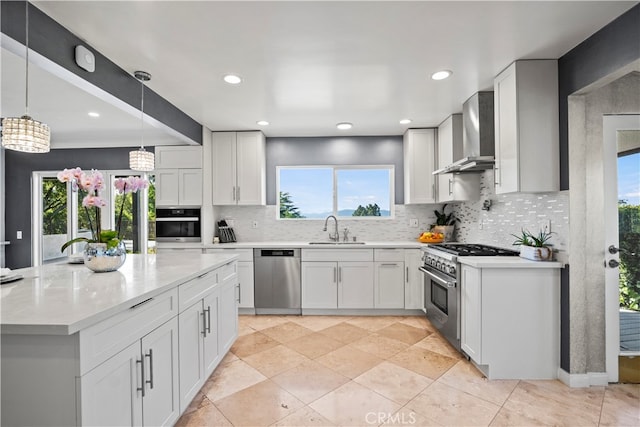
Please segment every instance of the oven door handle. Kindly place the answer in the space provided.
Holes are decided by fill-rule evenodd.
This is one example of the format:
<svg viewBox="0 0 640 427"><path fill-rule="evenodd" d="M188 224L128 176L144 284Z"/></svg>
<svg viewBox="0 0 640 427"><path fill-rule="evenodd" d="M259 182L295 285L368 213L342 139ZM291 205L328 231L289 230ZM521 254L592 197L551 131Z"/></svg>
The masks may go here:
<svg viewBox="0 0 640 427"><path fill-rule="evenodd" d="M195 222L199 221L199 218L197 217L157 217L155 222L183 222L181 221L188 222Z"/></svg>
<svg viewBox="0 0 640 427"><path fill-rule="evenodd" d="M444 286L451 288L456 288L456 280L452 280L451 278L440 273L437 273L433 271L428 270L423 267L419 267L419 270L431 277L434 280Z"/></svg>

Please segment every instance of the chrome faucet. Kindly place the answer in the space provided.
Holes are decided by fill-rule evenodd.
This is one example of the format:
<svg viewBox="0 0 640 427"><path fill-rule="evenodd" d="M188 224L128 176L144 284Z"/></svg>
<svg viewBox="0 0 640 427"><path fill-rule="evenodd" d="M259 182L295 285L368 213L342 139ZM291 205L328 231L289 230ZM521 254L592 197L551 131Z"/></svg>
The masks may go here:
<svg viewBox="0 0 640 427"><path fill-rule="evenodd" d="M329 218L333 218L335 222L335 232L333 235L329 232L329 238L334 241L338 242L339 241L338 222L337 218L333 215L329 215L325 220L323 231L327 231L327 226Z"/></svg>

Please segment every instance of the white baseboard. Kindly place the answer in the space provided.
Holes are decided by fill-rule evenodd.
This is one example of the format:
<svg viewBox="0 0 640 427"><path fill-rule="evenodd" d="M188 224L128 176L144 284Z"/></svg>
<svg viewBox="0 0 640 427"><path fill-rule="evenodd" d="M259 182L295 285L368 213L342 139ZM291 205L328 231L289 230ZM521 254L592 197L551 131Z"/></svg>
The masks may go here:
<svg viewBox="0 0 640 427"><path fill-rule="evenodd" d="M593 386L604 386L608 385L608 377L607 373L601 372L591 372L583 374L571 374L560 368L558 368L558 379L570 387L575 388L583 388Z"/></svg>

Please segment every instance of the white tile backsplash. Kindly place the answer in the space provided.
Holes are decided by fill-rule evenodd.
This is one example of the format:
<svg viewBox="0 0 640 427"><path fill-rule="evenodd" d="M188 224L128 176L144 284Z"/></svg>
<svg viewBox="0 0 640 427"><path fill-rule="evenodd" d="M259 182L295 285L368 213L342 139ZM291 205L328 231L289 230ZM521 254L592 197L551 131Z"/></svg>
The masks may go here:
<svg viewBox="0 0 640 427"><path fill-rule="evenodd" d="M216 220L224 219L232 221L235 233L238 241L253 241L257 242L272 241L319 241L328 240L328 232L322 231L324 219L290 220L276 220L277 206L273 205L266 206L218 206L213 209ZM349 228L349 236L356 236L357 240L364 241L400 241L415 240L421 232L427 230L431 224L435 222L433 211L438 205L395 205L395 217L391 219L363 219L357 220L339 219L339 229L342 239L342 232L345 227ZM412 218L418 219L419 227L410 227L409 223ZM333 220L329 220L328 231L333 231ZM208 243L213 236L206 236L204 240ZM252 228L253 221L257 221L258 227Z"/></svg>
<svg viewBox="0 0 640 427"><path fill-rule="evenodd" d="M522 228L536 234L546 222L550 221L553 234L551 241L555 249L559 251L558 260L566 261L566 252L568 247L569 225L569 192L541 193L519 193L496 195L493 186L493 170L486 170L481 177L481 191L480 200L456 205L454 209L456 217L461 220L457 225L457 239L463 242L488 244L509 248L515 239L511 234L519 234ZM489 211L482 210L484 200L490 200L492 204Z"/></svg>

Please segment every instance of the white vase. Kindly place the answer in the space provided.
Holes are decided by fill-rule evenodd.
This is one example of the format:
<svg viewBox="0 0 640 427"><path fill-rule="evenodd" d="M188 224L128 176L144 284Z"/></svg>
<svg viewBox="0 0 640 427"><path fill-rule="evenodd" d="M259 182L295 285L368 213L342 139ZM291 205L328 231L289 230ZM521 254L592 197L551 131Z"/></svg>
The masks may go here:
<svg viewBox="0 0 640 427"><path fill-rule="evenodd" d="M552 249L549 247L536 247L521 245L520 248L520 257L531 260L538 261L550 261L552 258Z"/></svg>
<svg viewBox="0 0 640 427"><path fill-rule="evenodd" d="M126 259L126 249L124 244L121 240L116 247L108 248L106 243L87 243L83 252L84 258L84 264L90 269L95 272L108 272L115 271L123 265Z"/></svg>

